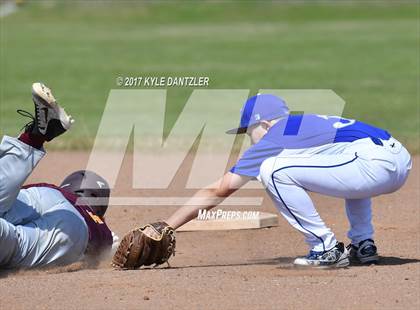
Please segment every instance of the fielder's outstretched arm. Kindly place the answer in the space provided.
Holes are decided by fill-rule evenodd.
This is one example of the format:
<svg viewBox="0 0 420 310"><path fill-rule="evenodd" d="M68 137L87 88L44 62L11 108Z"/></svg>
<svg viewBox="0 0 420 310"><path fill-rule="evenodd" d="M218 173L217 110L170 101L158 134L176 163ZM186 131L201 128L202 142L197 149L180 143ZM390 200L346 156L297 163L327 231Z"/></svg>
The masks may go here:
<svg viewBox="0 0 420 310"><path fill-rule="evenodd" d="M171 217L166 220L167 224L176 229L193 219L196 218L200 209L211 209L221 203L225 198L229 196L248 182L251 178L228 172L219 180L206 188L199 190L186 204L186 205L177 210Z"/></svg>

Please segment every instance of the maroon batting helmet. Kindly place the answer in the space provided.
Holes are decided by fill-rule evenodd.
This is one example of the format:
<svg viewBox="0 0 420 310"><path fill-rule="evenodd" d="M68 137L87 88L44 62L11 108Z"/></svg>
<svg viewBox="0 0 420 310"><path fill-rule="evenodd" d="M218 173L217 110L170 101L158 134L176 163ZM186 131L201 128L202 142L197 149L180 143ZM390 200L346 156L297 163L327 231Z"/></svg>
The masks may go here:
<svg viewBox="0 0 420 310"><path fill-rule="evenodd" d="M109 184L106 180L97 174L91 171L83 170L74 172L65 178L59 188L72 192L80 197L86 198L87 204L92 207L96 214L103 217L108 207L110 192Z"/></svg>

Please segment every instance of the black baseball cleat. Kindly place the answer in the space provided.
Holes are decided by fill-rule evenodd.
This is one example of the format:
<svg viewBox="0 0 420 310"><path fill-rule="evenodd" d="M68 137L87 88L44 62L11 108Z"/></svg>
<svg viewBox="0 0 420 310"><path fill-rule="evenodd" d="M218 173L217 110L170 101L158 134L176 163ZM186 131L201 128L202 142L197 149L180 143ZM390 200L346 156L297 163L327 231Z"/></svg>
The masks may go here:
<svg viewBox="0 0 420 310"><path fill-rule="evenodd" d="M372 239L367 239L362 241L357 245L350 244L347 246L351 263L362 264L377 264L379 261L379 256L377 250L377 248Z"/></svg>
<svg viewBox="0 0 420 310"><path fill-rule="evenodd" d="M41 83L34 83L32 86L32 97L35 107L35 117L29 112L22 110L17 111L20 115L32 118L32 121L25 126L25 132L26 132L42 136L47 141L49 141L69 130L74 121L57 102L50 89Z"/></svg>
<svg viewBox="0 0 420 310"><path fill-rule="evenodd" d="M349 265L349 261L348 252L346 248L342 242L337 242L336 246L329 250L322 252L311 251L306 257L299 257L295 259L294 264L295 266L302 267L328 268L336 268L345 267Z"/></svg>

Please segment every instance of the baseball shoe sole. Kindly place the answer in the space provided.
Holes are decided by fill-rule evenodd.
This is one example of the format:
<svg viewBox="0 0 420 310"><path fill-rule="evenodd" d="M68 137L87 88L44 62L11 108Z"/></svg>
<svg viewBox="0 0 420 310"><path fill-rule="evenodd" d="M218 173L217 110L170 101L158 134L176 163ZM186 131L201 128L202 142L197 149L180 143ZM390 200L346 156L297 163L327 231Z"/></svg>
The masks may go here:
<svg viewBox="0 0 420 310"><path fill-rule="evenodd" d="M25 130L27 132L43 136L47 142L69 130L74 121L72 117L66 113L64 109L58 104L52 92L48 87L41 83L34 83L32 86L32 97L35 107L35 117L26 111L18 110L18 114L32 118L32 121L26 125Z"/></svg>

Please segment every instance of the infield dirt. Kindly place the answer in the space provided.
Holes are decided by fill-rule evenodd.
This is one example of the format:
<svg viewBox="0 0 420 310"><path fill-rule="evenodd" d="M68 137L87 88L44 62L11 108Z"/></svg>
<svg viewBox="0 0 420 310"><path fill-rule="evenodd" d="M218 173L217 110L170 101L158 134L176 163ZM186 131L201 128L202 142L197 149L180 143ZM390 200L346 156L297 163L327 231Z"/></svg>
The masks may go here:
<svg viewBox="0 0 420 310"><path fill-rule="evenodd" d="M374 198L374 210L375 238L382 258L380 265L351 267L337 270L310 270L293 268L292 263L295 256L303 255L308 251L301 235L280 218L278 227L256 230L197 232L182 232L177 234L177 254L171 261L172 268L162 268L131 271L115 271L109 265L109 259L104 259L95 269L79 263L66 267L50 269L0 273L0 309L228 309L420 309L419 198L419 170L416 165L420 162L418 155L414 160L414 167L406 185L397 193ZM146 207L111 206L107 215L108 225L120 236L135 226L168 217L177 207L154 206ZM59 183L66 174L84 166L88 157L87 153L52 152L46 157L28 181ZM340 240L347 242L346 233L348 226L342 200L311 194L321 215ZM146 191L131 191L130 160L126 160L113 195L151 195ZM277 213L268 197L264 196L264 204L258 210ZM261 195L262 190L249 190L246 195ZM178 195L179 189L170 189L164 195Z"/></svg>

